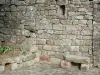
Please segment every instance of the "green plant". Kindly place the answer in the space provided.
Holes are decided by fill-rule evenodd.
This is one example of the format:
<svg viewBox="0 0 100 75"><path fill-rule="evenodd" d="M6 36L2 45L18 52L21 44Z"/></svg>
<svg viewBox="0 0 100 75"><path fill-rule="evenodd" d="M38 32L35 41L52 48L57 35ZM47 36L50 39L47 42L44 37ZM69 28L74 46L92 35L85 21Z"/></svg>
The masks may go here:
<svg viewBox="0 0 100 75"><path fill-rule="evenodd" d="M14 47L6 46L0 46L0 53L6 53L12 50L13 51L16 49Z"/></svg>

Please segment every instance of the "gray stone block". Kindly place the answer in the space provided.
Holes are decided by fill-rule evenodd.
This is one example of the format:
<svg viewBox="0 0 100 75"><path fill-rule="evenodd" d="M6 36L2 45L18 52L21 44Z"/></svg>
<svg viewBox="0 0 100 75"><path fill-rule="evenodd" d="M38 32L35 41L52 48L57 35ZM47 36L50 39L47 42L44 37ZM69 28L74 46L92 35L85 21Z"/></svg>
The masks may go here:
<svg viewBox="0 0 100 75"><path fill-rule="evenodd" d="M66 60L70 62L78 63L85 64L89 64L90 62L90 58L88 57L84 57L73 55L67 55L65 56L65 60Z"/></svg>
<svg viewBox="0 0 100 75"><path fill-rule="evenodd" d="M46 1L44 0L37 0L36 3L44 3Z"/></svg>
<svg viewBox="0 0 100 75"><path fill-rule="evenodd" d="M17 63L13 63L9 65L11 66L10 67L11 71L18 69L18 67Z"/></svg>
<svg viewBox="0 0 100 75"><path fill-rule="evenodd" d="M4 65L0 65L0 73L4 72L5 70L5 66Z"/></svg>
<svg viewBox="0 0 100 75"><path fill-rule="evenodd" d="M88 64L81 64L81 70L84 71L88 71L90 69L90 65Z"/></svg>
<svg viewBox="0 0 100 75"><path fill-rule="evenodd" d="M0 0L0 4L5 4L5 0Z"/></svg>
<svg viewBox="0 0 100 75"><path fill-rule="evenodd" d="M22 58L22 62L25 62L30 61L34 59L35 59L36 55L37 54L33 54L31 55L23 56Z"/></svg>

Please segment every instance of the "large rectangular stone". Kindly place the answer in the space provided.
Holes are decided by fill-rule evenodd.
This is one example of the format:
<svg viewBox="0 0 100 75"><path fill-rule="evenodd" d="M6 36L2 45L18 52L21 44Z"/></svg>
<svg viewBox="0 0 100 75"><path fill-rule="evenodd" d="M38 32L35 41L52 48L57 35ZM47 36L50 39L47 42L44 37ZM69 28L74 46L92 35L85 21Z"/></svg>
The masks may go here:
<svg viewBox="0 0 100 75"><path fill-rule="evenodd" d="M81 11L79 12L84 11L86 12L86 8L79 8L78 11Z"/></svg>
<svg viewBox="0 0 100 75"><path fill-rule="evenodd" d="M73 55L66 55L65 58L65 60L76 63L80 63L83 64L81 63L86 64L90 63L90 58L88 57L84 57Z"/></svg>
<svg viewBox="0 0 100 75"><path fill-rule="evenodd" d="M29 3L30 4L35 4L36 0L30 0Z"/></svg>
<svg viewBox="0 0 100 75"><path fill-rule="evenodd" d="M90 35L88 36L92 35L92 31L90 30L83 30L85 31L81 31L81 35Z"/></svg>
<svg viewBox="0 0 100 75"><path fill-rule="evenodd" d="M87 24L87 20L79 20L79 24L85 24L86 25Z"/></svg>
<svg viewBox="0 0 100 75"><path fill-rule="evenodd" d="M59 24L60 25L53 25L53 29L56 30L64 30L65 27L63 25Z"/></svg>
<svg viewBox="0 0 100 75"><path fill-rule="evenodd" d="M59 51L59 48L61 47L57 46L52 46L52 51Z"/></svg>
<svg viewBox="0 0 100 75"><path fill-rule="evenodd" d="M60 20L60 23L64 25L72 25L72 20Z"/></svg>
<svg viewBox="0 0 100 75"><path fill-rule="evenodd" d="M75 12L68 12L68 15L71 16L75 16Z"/></svg>
<svg viewBox="0 0 100 75"><path fill-rule="evenodd" d="M56 13L56 10L49 10L49 15L56 15L57 11Z"/></svg>
<svg viewBox="0 0 100 75"><path fill-rule="evenodd" d="M79 46L71 46L71 51L79 51Z"/></svg>
<svg viewBox="0 0 100 75"><path fill-rule="evenodd" d="M23 62L31 61L31 60L35 59L36 55L37 54L30 54L32 55L23 56L22 59Z"/></svg>
<svg viewBox="0 0 100 75"><path fill-rule="evenodd" d="M90 69L90 68L89 64L81 64L81 69L82 71L86 71Z"/></svg>
<svg viewBox="0 0 100 75"><path fill-rule="evenodd" d="M37 42L35 42L39 45L47 44L46 43L46 39L37 39Z"/></svg>
<svg viewBox="0 0 100 75"><path fill-rule="evenodd" d="M12 71L17 69L18 67L17 63L12 63L11 65L11 69Z"/></svg>
<svg viewBox="0 0 100 75"><path fill-rule="evenodd" d="M51 46L49 45L44 45L43 48L45 50L51 50Z"/></svg>
<svg viewBox="0 0 100 75"><path fill-rule="evenodd" d="M80 45L85 46L92 46L92 40L80 40Z"/></svg>
<svg viewBox="0 0 100 75"><path fill-rule="evenodd" d="M85 17L81 16L77 16L76 19L83 19Z"/></svg>
<svg viewBox="0 0 100 75"><path fill-rule="evenodd" d="M46 1L44 0L37 0L36 3L44 3Z"/></svg>

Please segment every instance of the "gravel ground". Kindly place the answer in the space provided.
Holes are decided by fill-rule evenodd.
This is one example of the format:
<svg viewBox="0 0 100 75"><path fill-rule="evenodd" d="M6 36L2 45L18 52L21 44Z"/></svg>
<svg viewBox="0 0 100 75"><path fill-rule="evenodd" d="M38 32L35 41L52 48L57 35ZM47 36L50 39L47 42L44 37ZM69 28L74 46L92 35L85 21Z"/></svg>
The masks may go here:
<svg viewBox="0 0 100 75"><path fill-rule="evenodd" d="M8 72L0 74L1 75L100 75L100 70L99 70L95 68L96 69L92 69L89 71L81 71L77 68L75 67L71 67L71 69L63 69L57 66L45 64L35 64L34 66L26 67L19 70L17 70L10 72L6 73Z"/></svg>

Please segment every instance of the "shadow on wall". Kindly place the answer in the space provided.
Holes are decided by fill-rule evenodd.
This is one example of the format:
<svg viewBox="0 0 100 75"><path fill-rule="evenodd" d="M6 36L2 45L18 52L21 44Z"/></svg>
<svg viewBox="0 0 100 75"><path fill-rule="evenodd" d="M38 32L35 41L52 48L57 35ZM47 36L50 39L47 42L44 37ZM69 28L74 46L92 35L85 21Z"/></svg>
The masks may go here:
<svg viewBox="0 0 100 75"><path fill-rule="evenodd" d="M17 14L16 16L12 16L16 13L12 12L11 11L11 7L10 2L11 1L7 2L4 0L0 2L0 41L3 42L11 42L16 43L16 40L11 40L12 36L16 36L16 30L18 30L18 26L20 25L20 21L17 17ZM6 2L3 2L4 1ZM14 39L14 38L13 37L13 39Z"/></svg>
<svg viewBox="0 0 100 75"><path fill-rule="evenodd" d="M2 0L4 1L0 1L0 40L1 42L5 42L20 43L18 44L22 43L22 42L25 38L29 38L31 34L28 33L36 33L36 31L34 29L35 25L34 20L35 22L34 17L34 15L33 15L35 11L33 8L29 6L30 7L25 7L27 6L26 4L28 3L25 3L25 0ZM34 11L32 11L33 9Z"/></svg>
<svg viewBox="0 0 100 75"><path fill-rule="evenodd" d="M94 9L93 13L94 21L98 23L100 23L100 2L95 2L97 3L93 3Z"/></svg>

